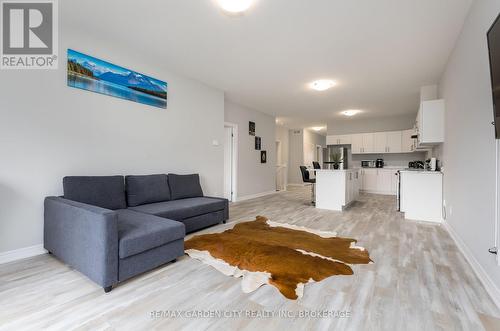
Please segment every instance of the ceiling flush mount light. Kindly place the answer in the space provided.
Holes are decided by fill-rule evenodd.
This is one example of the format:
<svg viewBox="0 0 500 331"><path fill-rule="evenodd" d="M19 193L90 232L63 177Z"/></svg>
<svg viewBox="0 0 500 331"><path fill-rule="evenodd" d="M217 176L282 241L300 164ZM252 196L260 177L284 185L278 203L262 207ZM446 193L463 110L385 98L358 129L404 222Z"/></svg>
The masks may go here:
<svg viewBox="0 0 500 331"><path fill-rule="evenodd" d="M323 79L324 80L318 80L311 83L310 86L313 89L317 91L324 91L329 89L333 87L337 84L335 81L331 80L327 80Z"/></svg>
<svg viewBox="0 0 500 331"><path fill-rule="evenodd" d="M344 110L346 111L342 111L341 114L345 116L351 117L362 112L361 110Z"/></svg>
<svg viewBox="0 0 500 331"><path fill-rule="evenodd" d="M314 127L311 129L317 132L321 131L323 128L324 127Z"/></svg>
<svg viewBox="0 0 500 331"><path fill-rule="evenodd" d="M241 13L249 9L252 4L254 0L216 0L219 6L225 11L229 13L233 13L236 14Z"/></svg>

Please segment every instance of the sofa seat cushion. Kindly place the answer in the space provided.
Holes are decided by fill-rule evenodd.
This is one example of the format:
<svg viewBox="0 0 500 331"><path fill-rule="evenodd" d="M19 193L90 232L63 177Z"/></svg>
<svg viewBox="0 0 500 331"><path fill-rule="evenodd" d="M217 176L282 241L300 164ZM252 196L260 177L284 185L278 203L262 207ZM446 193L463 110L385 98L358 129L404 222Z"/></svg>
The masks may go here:
<svg viewBox="0 0 500 331"><path fill-rule="evenodd" d="M183 223L163 218L128 210L117 210L118 218L119 257L122 259L129 257L183 238L185 235L185 227Z"/></svg>
<svg viewBox="0 0 500 331"><path fill-rule="evenodd" d="M175 200L132 207L130 209L141 212L175 220L181 220L225 209L226 204L226 200L222 199L205 197L198 197L196 198L191 198Z"/></svg>
<svg viewBox="0 0 500 331"><path fill-rule="evenodd" d="M127 197L128 206L136 206L151 203L166 201L170 200L170 190L168 182L168 178L166 174L160 174L156 175L150 175L128 176L125 177Z"/></svg>
<svg viewBox="0 0 500 331"><path fill-rule="evenodd" d="M63 178L63 182L64 198L75 201L113 210L122 209L126 208L126 200L124 178L123 176L68 176Z"/></svg>

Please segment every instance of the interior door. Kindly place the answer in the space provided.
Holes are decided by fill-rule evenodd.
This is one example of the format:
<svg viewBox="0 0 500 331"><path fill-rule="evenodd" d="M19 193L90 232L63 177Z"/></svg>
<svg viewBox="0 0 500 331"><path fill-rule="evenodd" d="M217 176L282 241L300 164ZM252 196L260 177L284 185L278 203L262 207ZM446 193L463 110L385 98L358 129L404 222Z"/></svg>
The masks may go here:
<svg viewBox="0 0 500 331"><path fill-rule="evenodd" d="M233 166L233 127L224 127L224 180L223 184L224 188L224 197L230 201L232 201Z"/></svg>

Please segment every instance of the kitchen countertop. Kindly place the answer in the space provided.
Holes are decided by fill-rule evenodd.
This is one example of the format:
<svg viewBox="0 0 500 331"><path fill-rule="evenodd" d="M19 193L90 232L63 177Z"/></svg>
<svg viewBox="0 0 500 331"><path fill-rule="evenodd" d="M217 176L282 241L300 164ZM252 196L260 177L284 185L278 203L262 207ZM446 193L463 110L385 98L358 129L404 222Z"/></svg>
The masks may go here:
<svg viewBox="0 0 500 331"><path fill-rule="evenodd" d="M383 169L390 170L405 169L405 167L401 166L384 166L383 168L369 167L356 167L353 169L368 169L385 170Z"/></svg>
<svg viewBox="0 0 500 331"><path fill-rule="evenodd" d="M358 168L351 168L349 169L315 169L316 172L341 172L356 171L360 169Z"/></svg>
<svg viewBox="0 0 500 331"><path fill-rule="evenodd" d="M411 169L405 168L407 169L400 170L400 172L414 173L431 174L442 174L442 172L440 171L435 171L420 169Z"/></svg>

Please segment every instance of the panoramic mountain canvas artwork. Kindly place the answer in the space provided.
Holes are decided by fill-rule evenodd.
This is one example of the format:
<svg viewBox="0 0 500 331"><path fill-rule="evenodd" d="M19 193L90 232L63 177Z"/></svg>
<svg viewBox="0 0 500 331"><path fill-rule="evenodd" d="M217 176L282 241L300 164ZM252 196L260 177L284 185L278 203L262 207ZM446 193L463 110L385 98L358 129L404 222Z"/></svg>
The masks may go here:
<svg viewBox="0 0 500 331"><path fill-rule="evenodd" d="M67 50L67 82L68 86L87 90L99 93L133 101L161 108L167 108L167 83L136 72L70 49Z"/></svg>

